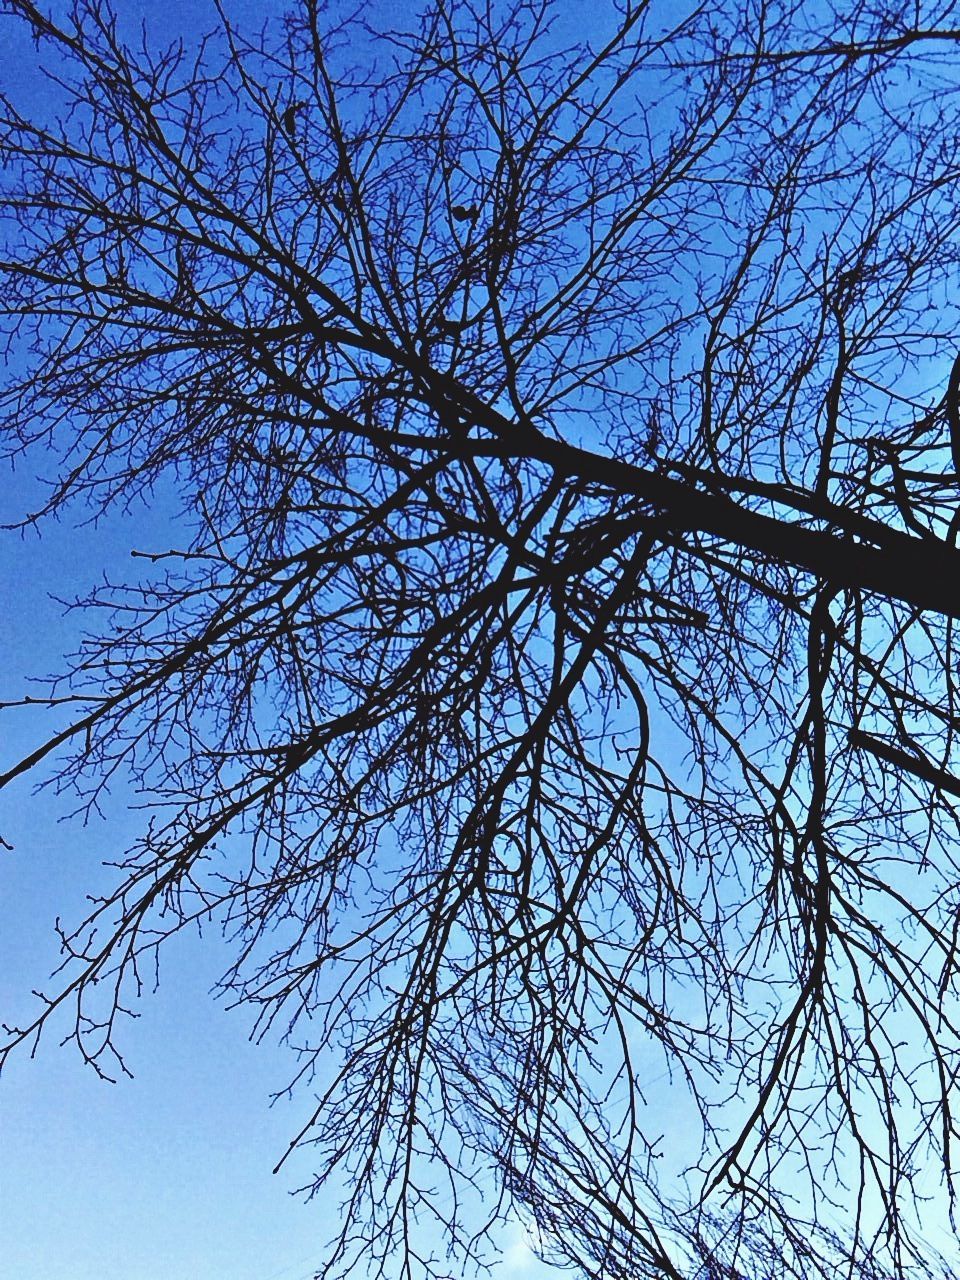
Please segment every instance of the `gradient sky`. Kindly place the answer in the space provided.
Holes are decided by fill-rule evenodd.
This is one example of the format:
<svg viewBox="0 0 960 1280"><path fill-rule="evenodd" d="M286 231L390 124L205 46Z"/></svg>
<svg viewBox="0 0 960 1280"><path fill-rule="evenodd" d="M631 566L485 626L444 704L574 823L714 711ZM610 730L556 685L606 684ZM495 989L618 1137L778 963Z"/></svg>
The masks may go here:
<svg viewBox="0 0 960 1280"><path fill-rule="evenodd" d="M309 1151L298 1153L276 1177L270 1171L313 1108L310 1091L267 1105L296 1068L290 1053L272 1044L250 1045L248 1013L228 1011L209 994L228 957L215 934L182 937L166 948L158 993L148 994L120 1037L133 1078L110 1085L85 1068L75 1050L48 1032L33 1061L22 1051L4 1072L0 1118L0 1280L308 1280L338 1225L336 1188L306 1205L290 1192L313 1173ZM113 794L102 821L60 823L70 804L48 791L34 795L32 782L0 793L0 832L16 849L0 855L0 1011L10 1021L29 1014L29 987L41 983L57 962L54 917L79 918L86 895L110 879L99 862L124 847L141 820L126 810L130 795ZM78 622L50 597L70 598L106 575L116 580L130 574L130 549L170 546L170 505L160 495L153 506L97 527L47 526L42 536L0 532L0 700L22 696L25 676L51 672L76 638ZM181 33L188 42L214 22L210 0L118 0L124 25L146 20L148 32L167 42ZM43 93L33 45L8 18L0 18L0 85L13 88L20 100ZM535 1262L518 1223L505 1233L500 1280L538 1280L554 1274ZM18 712L0 720L0 768L36 745L44 727L37 717ZM0 473L0 526L18 518L31 506L32 468ZM283 9L280 0L226 0L233 22L259 27L265 16ZM367 8L388 23L408 7L399 0L372 0ZM672 1096L653 1079L650 1100L667 1118ZM590 5L577 3L565 12L583 19Z"/></svg>

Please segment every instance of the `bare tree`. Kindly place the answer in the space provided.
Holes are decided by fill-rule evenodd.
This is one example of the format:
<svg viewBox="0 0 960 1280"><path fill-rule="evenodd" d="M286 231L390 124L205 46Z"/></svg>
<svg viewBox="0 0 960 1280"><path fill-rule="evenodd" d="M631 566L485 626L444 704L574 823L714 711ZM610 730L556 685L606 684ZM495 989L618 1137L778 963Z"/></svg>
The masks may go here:
<svg viewBox="0 0 960 1280"><path fill-rule="evenodd" d="M295 1084L318 1091L317 1111L292 1144L315 1144L322 1180L338 1169L351 1191L328 1270L426 1277L484 1257L496 1224L512 1211L533 1216L544 1255L595 1277L934 1273L916 1226L920 1171L937 1169L953 1205L960 881L957 660L960 223L960 33L954 0L594 4L588 43L571 45L564 5L438 0L407 30L383 34L307 0L256 37L221 23L200 49L131 47L99 0L57 23L27 0L3 0L7 20L28 23L61 107L39 120L3 99L3 307L12 375L3 396L3 446L11 459L57 456L58 478L34 523L70 508L108 512L173 477L183 498L184 545L141 553L141 578L94 591L84 603L100 624L41 701L70 711L69 723L2 777L46 768L90 811L111 777L131 779L154 814L118 862L116 889L63 939L64 967L30 1025L9 1029L6 1054L72 1007L75 1045L98 1072L124 1067L115 1024L164 938L191 922L218 920L235 948L222 989L299 1052ZM663 1121L649 1115L640 1065L656 1051L700 1137L689 1199L656 1172Z"/></svg>

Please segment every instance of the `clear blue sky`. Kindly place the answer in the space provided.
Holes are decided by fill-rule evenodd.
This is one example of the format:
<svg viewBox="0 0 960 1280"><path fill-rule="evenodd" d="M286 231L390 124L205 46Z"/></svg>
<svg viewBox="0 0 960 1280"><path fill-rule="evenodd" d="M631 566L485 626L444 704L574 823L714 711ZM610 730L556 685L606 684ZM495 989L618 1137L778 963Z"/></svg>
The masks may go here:
<svg viewBox="0 0 960 1280"><path fill-rule="evenodd" d="M24 1052L5 1070L0 1102L0 1280L304 1280L312 1276L337 1225L336 1188L307 1205L289 1192L312 1173L309 1151L298 1154L276 1177L270 1171L312 1108L309 1092L269 1108L269 1098L295 1070L291 1054L273 1044L250 1045L246 1013L225 1011L209 994L228 957L213 935L181 938L166 950L159 991L145 998L121 1036L132 1078L104 1084L49 1033L32 1062ZM48 791L34 796L28 784L0 794L0 834L16 845L13 853L0 853L0 1011L9 1020L27 1014L29 986L42 981L57 962L54 916L77 919L86 894L105 882L100 860L123 848L140 818L125 811L130 796L114 794L103 821L84 827L57 822L69 806ZM160 498L152 509L96 527L48 526L42 539L0 533L0 699L21 696L25 676L54 670L76 631L50 594L69 598L104 575L120 578L129 572L131 546L154 550L169 545L169 506ZM209 0L117 0L125 25L144 19L159 39L192 38L215 20ZM0 83L28 97L40 92L32 42L13 36L11 20L0 18ZM501 1280L540 1280L549 1273L531 1257L518 1223L505 1237ZM38 742L37 719L19 714L0 720L0 766ZM30 472L0 473L0 525L29 508ZM233 22L255 26L284 6L279 0L226 0ZM655 1087L649 1096L666 1129L684 1130L683 1116L669 1114L686 1096ZM407 7L398 0L370 0L367 10L389 20ZM571 3L566 16L582 21L590 6Z"/></svg>
<svg viewBox="0 0 960 1280"><path fill-rule="evenodd" d="M33 1062L23 1053L3 1072L0 1158L0 1277L19 1280L302 1280L334 1228L335 1198L306 1207L288 1194L297 1183L296 1164L275 1177L270 1173L310 1099L268 1109L269 1093L281 1086L293 1064L288 1054L272 1045L250 1046L244 1014L229 1014L208 995L225 955L215 936L180 938L167 952L158 994L147 996L121 1036L134 1077L111 1086L83 1067L75 1051L46 1036ZM23 784L0 797L0 830L16 849L0 858L0 1006L8 1019L27 1012L30 986L43 980L56 962L55 915L76 918L84 898L103 878L100 859L121 848L137 820L124 814L126 796L116 793L105 820L84 827L56 822L66 803ZM73 631L48 593L69 596L103 573L128 569L130 547L162 543L163 511L98 528L50 527L41 539L0 536L0 650L4 654L0 698L23 693L23 676L53 670ZM5 715L0 749L5 764L36 742L41 729L35 717ZM12 516L24 499L26 475L0 476L0 520Z"/></svg>
<svg viewBox="0 0 960 1280"><path fill-rule="evenodd" d="M215 935L182 938L167 949L158 992L145 998L121 1037L134 1078L110 1086L83 1067L75 1051L46 1036L33 1062L23 1053L6 1068L0 1093L0 1277L4 1280L306 1280L336 1225L335 1192L306 1204L289 1194L311 1171L307 1152L274 1177L270 1171L311 1108L309 1093L269 1109L269 1094L284 1084L294 1065L289 1053L271 1044L249 1045L245 1013L229 1013L208 994L227 954ZM55 915L74 916L101 876L98 863L139 824L124 814L125 795L116 794L106 820L86 827L56 823L66 804L23 785L0 796L0 830L16 849L0 856L0 1007L7 1018L26 1012L29 985L44 978L56 962ZM139 517L128 525L116 522L100 530L53 527L41 539L0 536L0 651L4 653L0 698L22 691L22 676L53 669L72 628L47 592L69 594L101 571L125 565L131 545L160 545L160 519ZM519 1227L505 1239L503 1280L534 1280L545 1274L523 1246ZM7 716L0 751L5 762L36 741L37 726ZM7 472L0 479L0 520L16 505L16 486Z"/></svg>

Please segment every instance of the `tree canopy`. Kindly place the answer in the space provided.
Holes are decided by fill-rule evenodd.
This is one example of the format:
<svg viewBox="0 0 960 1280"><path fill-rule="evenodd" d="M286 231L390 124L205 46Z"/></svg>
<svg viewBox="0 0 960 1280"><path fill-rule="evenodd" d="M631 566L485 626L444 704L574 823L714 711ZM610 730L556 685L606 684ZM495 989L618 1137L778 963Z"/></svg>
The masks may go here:
<svg viewBox="0 0 960 1280"><path fill-rule="evenodd" d="M116 887L62 935L64 964L29 1025L8 1028L2 1055L30 1045L67 1009L82 1058L107 1077L123 1069L122 1014L164 939L195 922L217 921L231 946L221 988L252 1011L254 1034L288 1039L317 1111L291 1144L314 1144L322 1180L338 1171L349 1194L325 1270L428 1278L488 1257L498 1221L517 1211L536 1223L543 1257L594 1278L934 1274L917 1222L932 1168L953 1207L958 1057L960 472L960 25L953 0L705 0L701 3L434 0L403 29L383 30L375 3L355 13L304 0L256 32L233 26L227 6L202 45L134 41L99 0L51 16L28 0L3 0L4 21L28 23L51 90L46 112L1 100L0 297L7 343L0 449L16 466L52 474L46 498L22 523L135 506L169 484L181 498L179 545L138 549L129 580L90 589L88 638L32 702L60 709L63 727L0 777L55 776L90 813L113 778L133 787L146 812L139 841L115 854ZM696 1133L697 1155L686 1181L657 1168L672 1122ZM650 1115L640 1063L669 1069L679 1121Z"/></svg>

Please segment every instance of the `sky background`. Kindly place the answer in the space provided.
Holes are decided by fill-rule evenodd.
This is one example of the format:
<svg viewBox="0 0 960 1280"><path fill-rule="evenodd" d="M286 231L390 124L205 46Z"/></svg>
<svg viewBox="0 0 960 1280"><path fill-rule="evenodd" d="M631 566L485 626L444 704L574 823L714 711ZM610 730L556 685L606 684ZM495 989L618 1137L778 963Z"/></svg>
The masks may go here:
<svg viewBox="0 0 960 1280"><path fill-rule="evenodd" d="M229 956L214 933L180 937L165 949L159 990L145 997L120 1037L133 1078L105 1084L49 1032L33 1060L23 1051L5 1069L0 1097L0 1280L301 1280L312 1277L338 1224L336 1187L307 1205L290 1193L313 1173L309 1151L298 1153L276 1177L271 1170L313 1108L309 1090L268 1105L296 1068L290 1052L273 1044L249 1044L249 1013L227 1010L209 994ZM41 984L57 962L56 915L73 922L83 914L84 897L111 879L99 863L125 848L141 817L126 810L131 796L116 791L102 821L64 823L70 803L48 791L34 795L32 780L0 793L0 834L16 847L0 854L0 1015L13 1022L30 1014L30 987ZM171 545L171 503L160 495L153 505L99 526L47 525L43 535L0 532L0 700L22 696L26 677L52 672L76 640L78 623L52 598L78 595L105 575L116 580L130 574L130 548L156 550ZM166 43L181 34L188 43L215 20L207 0L119 0L124 26L145 20L148 32ZM9 18L0 18L0 83L25 102L44 94L33 44ZM18 712L0 718L0 771L37 744L44 734L39 717ZM517 1223L505 1233L499 1280L540 1280L553 1274L536 1262ZM0 525L17 519L32 505L34 467L0 474ZM685 1093L669 1093L661 1077L650 1082L650 1097L667 1130L683 1133ZM232 21L256 27L283 7L274 0L227 0ZM406 6L374 0L367 7L388 25ZM564 13L584 23L591 6L571 3Z"/></svg>
<svg viewBox="0 0 960 1280"><path fill-rule="evenodd" d="M0 1278L14 1280L305 1280L313 1274L338 1223L336 1191L306 1205L290 1192L311 1173L309 1153L298 1154L276 1177L270 1172L312 1108L309 1091L269 1107L270 1094L285 1084L295 1065L290 1052L275 1045L248 1043L249 1016L216 1003L210 993L228 954L215 935L182 937L166 948L159 990L144 999L120 1036L133 1077L110 1085L84 1067L75 1049L46 1034L33 1060L23 1051L5 1069L0 1097ZM42 983L57 962L56 915L78 919L87 895L107 879L99 864L138 827L138 815L125 813L129 796L115 793L104 820L83 826L61 821L70 805L50 792L35 794L33 781L0 794L0 833L16 848L0 854L0 1011L9 1022L31 1012L30 988ZM77 636L76 623L51 596L70 598L104 575L128 575L130 548L169 545L168 513L161 498L154 508L97 527L47 526L42 537L0 531L0 700L22 696L26 677L51 673ZM165 42L182 34L188 43L214 22L213 5L170 0L123 0L118 7L125 27L145 19L148 31ZM0 16L0 85L23 103L48 92L37 74L35 49L18 24ZM0 769L37 744L45 727L38 717L15 712L0 722ZM0 472L0 524L16 520L30 504L35 466ZM503 1278L546 1276L525 1246L519 1224L505 1236ZM229 1L232 20L257 26L281 5ZM397 8L381 1L375 8L386 23Z"/></svg>

